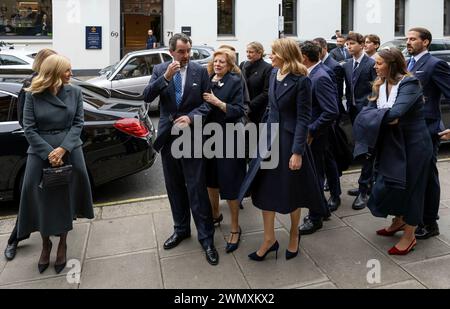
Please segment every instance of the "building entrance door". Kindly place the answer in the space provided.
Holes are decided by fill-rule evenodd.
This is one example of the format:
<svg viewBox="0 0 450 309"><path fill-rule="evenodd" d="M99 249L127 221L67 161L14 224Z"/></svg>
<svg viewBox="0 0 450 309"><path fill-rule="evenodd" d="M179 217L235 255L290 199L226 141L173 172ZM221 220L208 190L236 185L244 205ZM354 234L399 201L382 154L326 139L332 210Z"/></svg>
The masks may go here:
<svg viewBox="0 0 450 309"><path fill-rule="evenodd" d="M132 51L146 49L147 34L149 29L151 29L158 42L162 42L163 36L162 18L163 6L163 0L121 0L121 6L122 16L121 20L122 26L122 50L121 57L127 53ZM158 43L159 46L162 43Z"/></svg>

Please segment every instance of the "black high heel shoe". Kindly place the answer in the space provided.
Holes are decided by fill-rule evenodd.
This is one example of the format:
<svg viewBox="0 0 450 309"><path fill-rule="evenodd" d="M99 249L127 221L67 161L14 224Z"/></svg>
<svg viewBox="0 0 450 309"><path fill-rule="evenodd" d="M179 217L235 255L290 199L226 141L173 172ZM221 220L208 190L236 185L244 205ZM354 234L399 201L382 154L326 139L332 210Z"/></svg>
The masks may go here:
<svg viewBox="0 0 450 309"><path fill-rule="evenodd" d="M290 251L286 249L286 255L285 253L286 260L289 260L294 258L298 255L299 251L300 235L299 233L298 240L298 247L296 252L290 252Z"/></svg>
<svg viewBox="0 0 450 309"><path fill-rule="evenodd" d="M220 224L223 220L223 215L221 214L220 213L219 217L215 218L213 218L213 223L215 226L217 223L219 227L220 225Z"/></svg>
<svg viewBox="0 0 450 309"><path fill-rule="evenodd" d="M57 264L55 263L54 267L57 274L61 273L65 268L66 267L67 259L67 243L65 246L65 261L63 263L59 264Z"/></svg>
<svg viewBox="0 0 450 309"><path fill-rule="evenodd" d="M42 264L38 263L38 269L40 274L42 274L49 266L49 261L48 263ZM49 248L49 255L51 254L52 244L52 243L49 239L49 246L48 244ZM50 257L49 260L50 262Z"/></svg>
<svg viewBox="0 0 450 309"><path fill-rule="evenodd" d="M277 240L276 240L274 244L269 248L263 256L259 256L256 251L248 255L248 256L251 260L258 261L263 261L269 252L275 251L276 257L277 260L277 255L279 248L279 244Z"/></svg>
<svg viewBox="0 0 450 309"><path fill-rule="evenodd" d="M236 234L238 235L238 239L237 243L231 243L227 242L226 249L226 253L230 253L238 249L242 232L241 227L239 227L239 232L230 232L230 234L236 235Z"/></svg>

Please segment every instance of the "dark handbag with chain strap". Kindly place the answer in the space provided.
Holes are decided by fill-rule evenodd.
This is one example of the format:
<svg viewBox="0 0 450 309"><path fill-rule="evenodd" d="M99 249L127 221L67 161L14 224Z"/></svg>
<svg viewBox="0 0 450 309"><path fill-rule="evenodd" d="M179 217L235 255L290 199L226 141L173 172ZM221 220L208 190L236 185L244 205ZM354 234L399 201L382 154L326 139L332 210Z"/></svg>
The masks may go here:
<svg viewBox="0 0 450 309"><path fill-rule="evenodd" d="M43 171L42 178L41 182L39 186L41 189L61 186L66 185L70 183L72 176L72 165L65 165L60 167L56 167L44 168Z"/></svg>

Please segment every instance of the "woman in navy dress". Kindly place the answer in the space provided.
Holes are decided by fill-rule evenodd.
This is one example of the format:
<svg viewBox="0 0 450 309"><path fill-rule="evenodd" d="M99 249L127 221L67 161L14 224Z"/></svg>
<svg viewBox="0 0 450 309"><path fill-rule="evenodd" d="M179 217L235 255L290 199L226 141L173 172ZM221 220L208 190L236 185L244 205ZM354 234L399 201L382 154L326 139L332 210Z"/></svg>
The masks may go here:
<svg viewBox="0 0 450 309"><path fill-rule="evenodd" d="M424 101L422 90L419 80L408 74L405 61L400 51L394 48L383 50L378 53L375 66L378 76L374 86L374 96L371 100L371 107L379 110L388 109L382 121L377 147L377 163L381 172L381 166L388 166L387 170L403 165L405 183L401 186L392 182L392 177L387 177L386 173L379 172L368 203L370 209L375 216L380 217L395 216L390 227L377 231L379 236L393 236L398 232L403 231L403 235L395 246L388 251L390 255L404 255L411 251L416 246L415 231L417 225L422 223L423 209L427 179L426 175L432 159L432 143L427 128L423 113ZM400 153L392 150L397 148L397 143L392 143L388 138L393 135L401 138L401 153L405 153L401 160L393 154Z"/></svg>
<svg viewBox="0 0 450 309"><path fill-rule="evenodd" d="M240 193L241 199L251 186L253 204L262 211L264 223L264 241L258 250L249 255L250 260L262 261L270 251L278 251L279 244L275 237L274 224L276 213L290 214L291 220L290 238L286 253L286 259L290 259L298 255L299 237L298 226L302 207L312 209L325 216L323 205L323 193L319 185L310 149L307 143L308 127L310 122L312 98L311 89L311 82L307 76L307 69L302 63L302 55L296 42L291 39L279 39L273 43L271 56L272 64L276 69L271 72L269 91L269 110L267 123L270 128L261 132L261 138L266 138L270 144L272 159L277 151L279 155L279 161L276 167L272 169L265 169L262 164L264 155L260 155L250 163L250 167ZM279 125L277 137L271 133L273 125ZM275 143L278 138L280 144Z"/></svg>
<svg viewBox="0 0 450 309"><path fill-rule="evenodd" d="M240 241L241 231L239 224L239 205L238 196L246 171L245 151L240 157L237 148L237 140L233 134L229 135L226 131L227 124L233 125L240 122L245 113L245 109L243 99L243 90L239 67L236 66L234 53L227 49L219 49L214 54L213 61L209 63L208 70L211 77L211 93L204 93L204 100L211 104L211 111L207 118L207 122L217 124L221 127L223 134L222 142L223 156L215 157L207 160L207 181L208 191L213 210L213 217L217 218L219 211L219 194L222 199L227 200L230 209L231 217L231 233L227 243L226 250L227 254L237 249ZM234 145L235 150L231 156L227 156L227 147L230 142ZM237 133L243 137L243 132L239 131Z"/></svg>

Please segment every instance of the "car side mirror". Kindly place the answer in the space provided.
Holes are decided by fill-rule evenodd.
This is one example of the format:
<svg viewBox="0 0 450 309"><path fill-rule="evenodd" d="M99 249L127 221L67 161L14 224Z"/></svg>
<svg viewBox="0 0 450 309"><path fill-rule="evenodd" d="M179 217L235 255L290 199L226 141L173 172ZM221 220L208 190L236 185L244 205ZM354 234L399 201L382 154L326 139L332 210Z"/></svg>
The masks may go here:
<svg viewBox="0 0 450 309"><path fill-rule="evenodd" d="M125 75L118 73L120 74L117 74L114 78L114 80L121 80L126 78Z"/></svg>

